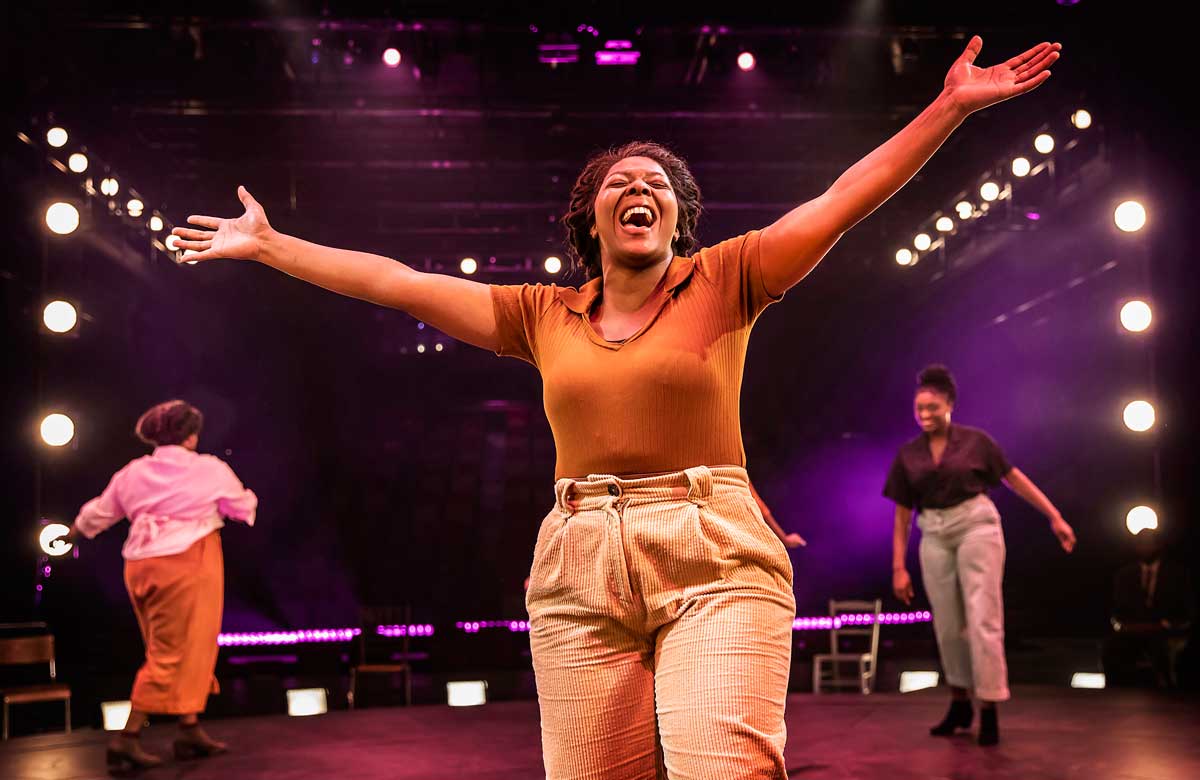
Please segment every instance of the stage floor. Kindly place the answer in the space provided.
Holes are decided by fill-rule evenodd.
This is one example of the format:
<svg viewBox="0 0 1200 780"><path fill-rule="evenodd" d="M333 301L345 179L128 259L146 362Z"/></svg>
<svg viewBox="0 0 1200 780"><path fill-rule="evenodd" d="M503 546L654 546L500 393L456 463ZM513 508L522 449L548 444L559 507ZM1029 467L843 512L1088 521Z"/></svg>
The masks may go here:
<svg viewBox="0 0 1200 780"><path fill-rule="evenodd" d="M789 697L787 763L790 778L914 780L988 778L1122 780L1180 780L1200 777L1200 700L1145 691L1091 691L1024 686L1001 712L1002 742L997 748L981 749L967 735L947 740L928 737L926 729L944 713L945 691L863 696L844 694L816 697L799 693ZM371 709L304 718L279 716L212 720L207 730L231 744L231 754L197 762L172 762L141 775L146 778L187 778L191 780L296 780L300 778L347 778L353 780L396 780L414 778L478 778L524 780L542 778L536 703L524 700L457 709L441 706ZM0 745L0 778L7 780L80 780L105 777L103 731L83 730L68 734L21 737ZM152 726L142 737L147 747L166 754L174 727L165 724Z"/></svg>

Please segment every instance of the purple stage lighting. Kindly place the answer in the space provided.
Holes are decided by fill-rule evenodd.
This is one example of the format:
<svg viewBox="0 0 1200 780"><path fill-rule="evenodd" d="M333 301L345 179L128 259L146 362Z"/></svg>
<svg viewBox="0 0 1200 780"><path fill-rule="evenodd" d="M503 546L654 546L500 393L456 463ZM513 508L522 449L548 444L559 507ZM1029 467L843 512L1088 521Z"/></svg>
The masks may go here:
<svg viewBox="0 0 1200 780"><path fill-rule="evenodd" d="M595 65L605 66L636 65L640 57L640 52L636 51L613 51L606 50L595 52Z"/></svg>

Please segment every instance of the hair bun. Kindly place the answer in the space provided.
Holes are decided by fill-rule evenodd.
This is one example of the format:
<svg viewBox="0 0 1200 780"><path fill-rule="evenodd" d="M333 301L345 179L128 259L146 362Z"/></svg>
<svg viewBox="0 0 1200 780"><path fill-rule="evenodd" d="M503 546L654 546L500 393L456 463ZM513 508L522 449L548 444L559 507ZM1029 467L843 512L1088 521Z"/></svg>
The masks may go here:
<svg viewBox="0 0 1200 780"><path fill-rule="evenodd" d="M930 364L920 371L917 377L918 388L928 388L944 394L952 403L956 400L957 390L957 384L950 370L944 364Z"/></svg>

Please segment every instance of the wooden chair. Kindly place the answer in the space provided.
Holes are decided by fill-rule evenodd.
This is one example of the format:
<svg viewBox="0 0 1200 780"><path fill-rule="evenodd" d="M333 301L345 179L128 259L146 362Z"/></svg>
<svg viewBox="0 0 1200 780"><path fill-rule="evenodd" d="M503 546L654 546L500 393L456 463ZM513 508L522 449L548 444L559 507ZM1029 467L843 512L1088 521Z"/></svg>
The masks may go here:
<svg viewBox="0 0 1200 780"><path fill-rule="evenodd" d="M356 638L354 651L355 657L350 670L350 683L346 698L350 709L354 709L359 677L370 674L403 675L405 706L412 706L412 667L409 653L410 641L407 632L398 637L383 636L377 633L378 626L407 626L411 624L411 607L398 607L364 607L360 609L360 635ZM392 657L399 654L399 660Z"/></svg>
<svg viewBox="0 0 1200 780"><path fill-rule="evenodd" d="M880 629L879 619L882 606L882 599L871 601L830 600L829 605L830 616L835 618L843 614L864 613L873 614L874 619L869 626L844 626L830 630L832 652L813 656L813 693L820 694L823 687L858 687L863 694L870 694L875 683ZM869 638L865 650L862 646L855 652L848 652L843 646L843 638L848 637ZM857 664L857 674L850 676L839 673L845 664ZM828 664L829 674L825 675L825 668Z"/></svg>
<svg viewBox="0 0 1200 780"><path fill-rule="evenodd" d="M71 732L71 719L70 706L71 692L69 686L56 681L54 638L50 633L41 635L11 638L0 638L0 666L19 666L48 663L50 683L34 685L25 685L0 689L2 700L2 739L6 741L9 737L9 705L51 701L63 701L65 710L65 732Z"/></svg>

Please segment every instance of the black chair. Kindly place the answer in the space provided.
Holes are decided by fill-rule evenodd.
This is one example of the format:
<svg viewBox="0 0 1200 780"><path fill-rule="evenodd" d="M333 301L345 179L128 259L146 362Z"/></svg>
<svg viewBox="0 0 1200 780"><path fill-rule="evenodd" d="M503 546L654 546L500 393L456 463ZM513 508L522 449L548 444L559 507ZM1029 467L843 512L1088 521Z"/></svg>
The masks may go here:
<svg viewBox="0 0 1200 780"><path fill-rule="evenodd" d="M406 706L412 706L412 669L409 651L410 643L407 627L411 624L411 607L406 605L401 607L361 607L359 617L360 635L355 639L347 700L349 708L355 708L359 678L364 675L403 675L404 701ZM402 629L398 636L389 636L380 632L380 627Z"/></svg>
<svg viewBox="0 0 1200 780"><path fill-rule="evenodd" d="M9 705L49 701L64 701L65 733L71 733L71 714L70 709L71 691L68 685L57 682L56 672L54 638L52 634L40 635L9 638L0 638L0 666L23 666L35 664L48 664L50 683L16 686L0 689L2 701L2 725L0 729L3 741L9 739ZM44 624L29 624L29 628L45 628Z"/></svg>

